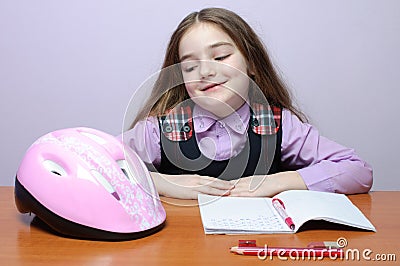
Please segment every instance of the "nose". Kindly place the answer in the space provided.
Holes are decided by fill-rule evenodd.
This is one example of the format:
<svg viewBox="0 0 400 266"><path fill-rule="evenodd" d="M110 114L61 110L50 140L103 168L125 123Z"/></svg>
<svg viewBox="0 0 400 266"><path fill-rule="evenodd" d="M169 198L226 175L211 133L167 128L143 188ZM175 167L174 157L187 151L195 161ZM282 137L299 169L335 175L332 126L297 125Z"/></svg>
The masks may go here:
<svg viewBox="0 0 400 266"><path fill-rule="evenodd" d="M210 61L201 61L200 64L200 73L201 79L207 78L208 77L215 76L216 72L216 67L214 62Z"/></svg>

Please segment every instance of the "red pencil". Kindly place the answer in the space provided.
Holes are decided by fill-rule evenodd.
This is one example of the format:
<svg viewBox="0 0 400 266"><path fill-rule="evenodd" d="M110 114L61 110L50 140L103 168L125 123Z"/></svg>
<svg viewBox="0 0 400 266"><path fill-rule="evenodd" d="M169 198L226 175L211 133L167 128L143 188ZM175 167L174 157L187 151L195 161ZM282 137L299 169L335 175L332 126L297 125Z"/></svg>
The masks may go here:
<svg viewBox="0 0 400 266"><path fill-rule="evenodd" d="M269 246L261 247L239 247L235 246L231 247L230 251L237 254L242 255L249 255L263 257L267 257L276 256L285 257L308 258L320 258L325 257L338 258L342 258L344 254L343 253L343 249L333 248L300 248L278 247L267 247Z"/></svg>

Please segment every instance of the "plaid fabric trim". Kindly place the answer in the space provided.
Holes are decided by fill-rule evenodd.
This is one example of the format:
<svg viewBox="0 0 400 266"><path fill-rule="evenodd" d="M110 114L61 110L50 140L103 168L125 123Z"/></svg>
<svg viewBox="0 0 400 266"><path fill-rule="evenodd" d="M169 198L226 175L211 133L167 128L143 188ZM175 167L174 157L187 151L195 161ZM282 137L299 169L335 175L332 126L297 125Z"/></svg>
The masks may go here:
<svg viewBox="0 0 400 266"><path fill-rule="evenodd" d="M172 141L184 141L188 140L192 137L193 131L192 114L192 110L190 106L178 106L168 111L166 115L159 116L159 122L161 126L161 129L165 137Z"/></svg>
<svg viewBox="0 0 400 266"><path fill-rule="evenodd" d="M268 106L261 104L256 103L252 105L252 109L251 126L254 133L261 135L269 135L276 134L280 128L281 114L281 108L274 106Z"/></svg>

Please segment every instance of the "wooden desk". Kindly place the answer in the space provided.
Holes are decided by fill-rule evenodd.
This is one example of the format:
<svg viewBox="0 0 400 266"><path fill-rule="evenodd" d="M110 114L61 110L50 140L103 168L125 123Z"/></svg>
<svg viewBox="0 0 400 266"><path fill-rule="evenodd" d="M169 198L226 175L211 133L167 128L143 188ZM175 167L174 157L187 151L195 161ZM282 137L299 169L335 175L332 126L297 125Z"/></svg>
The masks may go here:
<svg viewBox="0 0 400 266"><path fill-rule="evenodd" d="M397 220L400 216L400 192L373 192L369 194L354 195L349 198L355 203L377 228L377 233L352 230L348 231L328 230L307 230L289 235L256 235L250 236L204 235L198 207L183 207L171 204L164 203L167 214L167 222L165 227L159 232L148 237L136 240L121 242L104 242L68 239L57 236L46 230L36 222L32 222L34 216L20 214L15 207L13 192L13 187L0 187L0 237L1 241L0 254L0 264L8 266L15 265L122 265L251 265L283 264L288 265L294 261L281 261L277 258L261 260L256 257L235 255L229 252L229 247L236 245L239 239L256 239L259 245L305 247L310 241L334 241L340 237L345 237L348 241L348 248L359 249L361 256L360 260L336 261L326 258L321 262L328 264L339 263L365 265L381 265L386 264L397 265L400 260L399 224ZM397 261L384 262L372 261L367 261L362 258L362 253L366 248L373 251L369 255L372 259L377 254L395 254ZM322 263L306 259L294 262L299 264ZM174 202L188 204L196 202L175 200Z"/></svg>

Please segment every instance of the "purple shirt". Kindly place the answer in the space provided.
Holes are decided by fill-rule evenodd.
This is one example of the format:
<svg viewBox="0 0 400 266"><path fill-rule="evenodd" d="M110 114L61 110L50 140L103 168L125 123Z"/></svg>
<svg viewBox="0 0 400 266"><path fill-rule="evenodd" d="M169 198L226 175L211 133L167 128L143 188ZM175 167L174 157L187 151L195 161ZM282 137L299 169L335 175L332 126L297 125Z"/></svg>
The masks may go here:
<svg viewBox="0 0 400 266"><path fill-rule="evenodd" d="M354 150L345 147L320 135L317 129L310 124L301 122L298 117L286 109L282 109L282 130L281 161L284 168L288 170L297 170L310 190L324 191L348 194L368 192L372 184L372 167L356 155ZM225 160L237 155L245 145L247 129L249 125L250 113L248 105L244 105L228 117L221 119L196 105L193 109L193 123L200 151L209 158L216 160ZM161 158L159 125L156 117L151 117L137 123L134 128L123 134L123 141L129 145L146 163L153 163L156 167L160 164Z"/></svg>

